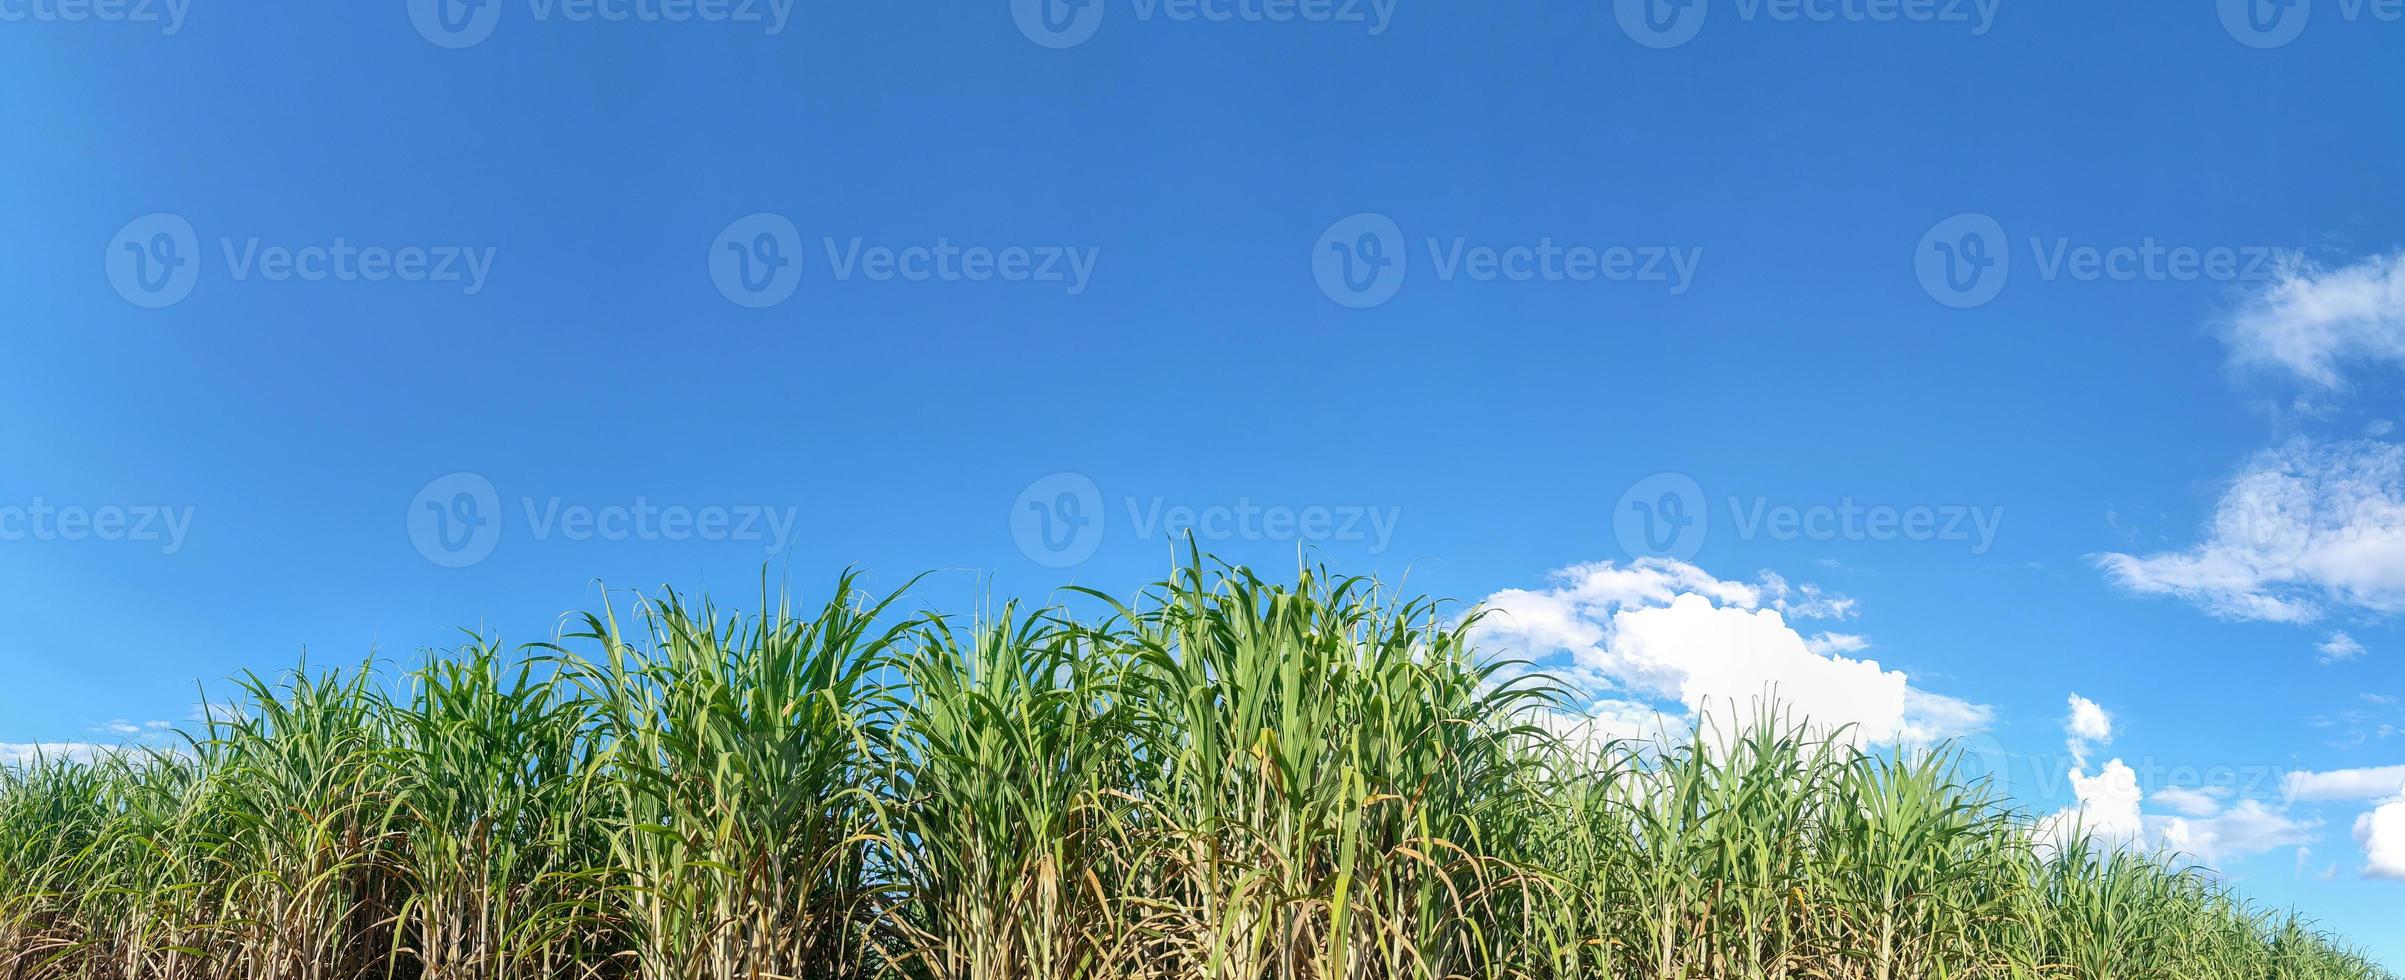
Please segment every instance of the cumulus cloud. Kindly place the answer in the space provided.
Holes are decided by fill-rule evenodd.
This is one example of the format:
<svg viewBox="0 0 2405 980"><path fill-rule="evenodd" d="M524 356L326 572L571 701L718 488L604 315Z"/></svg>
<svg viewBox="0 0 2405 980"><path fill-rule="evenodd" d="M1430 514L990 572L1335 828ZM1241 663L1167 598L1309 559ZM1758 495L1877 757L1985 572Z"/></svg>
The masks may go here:
<svg viewBox="0 0 2405 980"><path fill-rule="evenodd" d="M2291 772L2286 778L2284 789L2293 801L2382 801L2377 807L2356 817L2352 835L2364 850L2364 877L2405 881L2405 765L2318 772Z"/></svg>
<svg viewBox="0 0 2405 980"><path fill-rule="evenodd" d="M2173 854L2210 865L2308 842L2319 824L2248 798L2224 808L2224 789L2169 787L2154 792L2152 801L2174 813L2147 813L2148 799L2135 770L2118 757L2105 762L2094 775L2087 774L2087 753L2113 739L2112 715L2095 702L2072 693L2062 727L2076 767L2068 774L2075 801L2070 807L2040 819L2033 830L2041 847L2057 848L2083 837L2100 846Z"/></svg>
<svg viewBox="0 0 2405 980"><path fill-rule="evenodd" d="M2069 774L2075 800L2071 807L2039 821L2035 832L2041 845L2058 848L2082 837L2106 847L2143 846L2145 829L2141 808L2143 796L2135 771L2118 758L2106 762L2094 776L2086 774L2084 765Z"/></svg>
<svg viewBox="0 0 2405 980"><path fill-rule="evenodd" d="M2087 764L2087 754L2094 747L2112 742L2112 717L2095 702L2072 692L2068 699L2069 712L2064 722L2068 748L2078 768L2084 770Z"/></svg>
<svg viewBox="0 0 2405 980"><path fill-rule="evenodd" d="M2074 693L2068 696L2069 713L2065 721L2067 733L2077 739L2093 742L2109 742L2112 737L2112 724L2110 714L2094 701Z"/></svg>
<svg viewBox="0 0 2405 980"><path fill-rule="evenodd" d="M1743 712L1773 693L1787 709L1826 731L1845 725L1858 741L1917 744L1980 730L1993 713L1984 706L1916 688L1902 671L1884 669L1876 660L1848 658L1860 637L1824 633L1810 641L1789 624L1790 619L1843 619L1855 614L1854 600L1766 574L1757 582L1722 580L1691 564L1652 557L1625 564L1599 561L1554 572L1550 589L1499 591L1485 600L1478 640L1489 651L1533 661L1596 696L1624 705L1676 704L1674 716L1690 726L1702 712Z"/></svg>
<svg viewBox="0 0 2405 980"><path fill-rule="evenodd" d="M2212 866L2311 841L2321 824L2316 820L2301 818L2253 799L2243 799L2225 809L2211 793L2174 788L2157 791L2151 801L2180 811L2172 814L2148 812L2149 800L2134 769L2118 758L2105 762L2093 776L2080 769L2069 774L2075 801L2070 807L2039 819L2032 831L2040 848L2057 849L2083 837L2097 846L2171 855Z"/></svg>
<svg viewBox="0 0 2405 980"><path fill-rule="evenodd" d="M2380 613L2405 611L2405 447L2372 441L2320 444L2300 439L2261 453L2247 463L2224 490L2201 543L2187 550L2144 556L2114 552L2100 556L2099 563L2114 580L2132 592L2180 597L2224 618L2290 622L2313 621L2334 603Z"/></svg>
<svg viewBox="0 0 2405 980"><path fill-rule="evenodd" d="M2371 878L2405 881L2405 795L2400 795L2358 818L2354 827L2354 837L2363 848L2365 859L2363 874ZM2398 792L2405 794L2405 786Z"/></svg>
<svg viewBox="0 0 2405 980"><path fill-rule="evenodd" d="M2344 367L2355 362L2405 366L2405 253L2394 253L2331 269L2301 263L2286 269L2273 285L2233 312L2221 326L2235 364L2243 368L2278 372L2323 389L2344 387Z"/></svg>

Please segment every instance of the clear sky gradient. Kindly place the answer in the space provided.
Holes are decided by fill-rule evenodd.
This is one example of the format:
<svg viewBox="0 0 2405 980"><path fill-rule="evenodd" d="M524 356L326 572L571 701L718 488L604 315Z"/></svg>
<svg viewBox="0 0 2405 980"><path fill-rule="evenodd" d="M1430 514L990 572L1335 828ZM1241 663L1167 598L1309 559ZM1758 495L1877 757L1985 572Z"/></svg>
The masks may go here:
<svg viewBox="0 0 2405 980"><path fill-rule="evenodd" d="M537 641L608 588L678 587L749 607L765 575L816 596L848 565L946 610L1075 583L1123 593L1163 574L1184 525L1225 556L1285 571L1299 553L1464 602L1531 589L1606 625L1594 648L1546 647L1639 703L1680 711L1679 691L1629 685L1610 616L1654 599L1577 600L1552 573L1601 561L1790 589L1772 608L1817 657L1869 659L1962 706L1942 727L2032 771L2123 760L2142 783L2145 834L2213 834L2214 863L2264 902L2295 905L2405 967L2404 892L2356 830L2405 785L2287 792L2287 775L2405 765L2403 542L2314 538L2398 500L2395 252L2405 236L2404 26L2341 0L2309 0L2303 22L2236 3L1425 3L1406 0L883 4L530 0L300 4L0 0L0 606L0 744L102 743L189 716L198 688L241 670L412 656L476 628ZM2070 779L2023 778L2012 787L2039 814L2084 805ZM2074 692L2109 715L2110 746L2066 719ZM2181 771L2248 777L2212 791Z"/></svg>

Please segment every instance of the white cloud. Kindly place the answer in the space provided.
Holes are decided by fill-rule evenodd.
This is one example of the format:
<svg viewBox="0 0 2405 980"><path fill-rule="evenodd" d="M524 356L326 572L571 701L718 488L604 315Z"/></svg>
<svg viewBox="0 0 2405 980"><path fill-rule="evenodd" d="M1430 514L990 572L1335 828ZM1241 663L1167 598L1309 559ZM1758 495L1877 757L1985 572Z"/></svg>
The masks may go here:
<svg viewBox="0 0 2405 980"><path fill-rule="evenodd" d="M2077 767L2083 771L2087 764L2087 754L2095 746L2110 743L2113 737L2111 716L2095 702L2073 693L2068 698L2069 713L2064 721L2068 747Z"/></svg>
<svg viewBox="0 0 2405 980"><path fill-rule="evenodd" d="M2398 793L2401 786L2405 786L2405 765L2351 769L2322 772L2300 771L2288 773L2284 780L2284 792L2289 800L2298 802L2319 801L2357 801L2378 799Z"/></svg>
<svg viewBox="0 0 2405 980"><path fill-rule="evenodd" d="M2400 784L2397 795L2371 811L2358 816L2353 829L2354 837L2363 848L2365 857L2364 877L2405 881L2405 784Z"/></svg>
<svg viewBox="0 0 2405 980"><path fill-rule="evenodd" d="M2323 666L2354 659L2361 656L2367 651L2360 643L2343 631L2334 632L2322 643L2316 646L2321 655L2319 661Z"/></svg>
<svg viewBox="0 0 2405 980"><path fill-rule="evenodd" d="M1855 653L1868 648L1870 644L1865 636L1824 631L1806 639L1806 645L1815 655L1828 656L1835 654L1844 654Z"/></svg>
<svg viewBox="0 0 2405 980"><path fill-rule="evenodd" d="M1992 713L1984 706L1914 688L1902 671L1886 670L1875 660L1847 658L1826 643L1820 650L1788 624L1788 617L1840 619L1854 614L1854 601L1766 574L1759 583L1724 581L1684 562L1653 558L1622 565L1608 562L1577 565L1554 573L1552 589L1499 591L1482 603L1488 614L1479 622L1479 643L1491 652L1532 660L1591 693L1624 704L1676 703L1688 725L1707 709L1719 717L1745 712L1773 693L1787 709L1824 730L1851 725L1854 738L1862 741L1920 743L1980 730Z"/></svg>
<svg viewBox="0 0 2405 980"><path fill-rule="evenodd" d="M2209 817L2147 817L2165 851L2183 854L2210 865L2309 841L2319 825L2318 821L2299 820L2253 799L2242 799L2225 811Z"/></svg>
<svg viewBox="0 0 2405 980"><path fill-rule="evenodd" d="M46 743L0 743L0 767L21 767L40 761L87 761L109 751L109 747L92 743L74 742L50 742Z"/></svg>
<svg viewBox="0 0 2405 980"><path fill-rule="evenodd" d="M2147 798L2133 769L2118 758L2109 760L2091 777L2082 768L2069 774L2076 803L2037 822L2034 832L2041 847L2061 847L2080 835L2101 846L2173 855L2213 866L2311 840L2320 822L2297 818L2252 799L2242 799L2224 810L2211 792L2173 788L2156 791L2153 801L2181 812L2177 814L2146 813Z"/></svg>
<svg viewBox="0 0 2405 980"><path fill-rule="evenodd" d="M1763 571L1761 577L1769 606L1797 619L1820 619L1843 620L1857 615L1857 601L1852 598L1828 593L1811 583L1791 587L1786 579L1773 572Z"/></svg>
<svg viewBox="0 0 2405 980"><path fill-rule="evenodd" d="M1654 706L1626 700L1606 699L1592 703L1581 713L1574 714L1551 710L1540 712L1536 721L1573 746L1600 747L1606 743L1617 741L1666 746L1687 741L1692 733L1683 717L1670 716Z"/></svg>
<svg viewBox="0 0 2405 980"><path fill-rule="evenodd" d="M2405 447L2379 441L2396 428L2388 419L2372 419L2360 425L2363 440L2331 442L2300 438L2256 454L2227 482L2198 544L2185 550L2148 555L2109 552L2096 559L2112 579L2132 592L2180 597L2224 618L2287 622L2312 622L2334 607L2385 614L2405 611ZM2286 411L2304 423L2336 419L2351 369L2368 366L2392 371L2405 364L2405 252L2396 252L2332 270L2298 260L2282 270L2276 280L2223 318L2219 326L2234 370L2298 380L2308 387ZM2361 652L2342 633L2323 648L2326 663Z"/></svg>
<svg viewBox="0 0 2405 980"><path fill-rule="evenodd" d="M2221 797L2225 791L2215 787L2187 788L2174 786L2160 789L2155 792L2154 798L2157 803L2186 816L2193 817L2211 817L2220 811Z"/></svg>
<svg viewBox="0 0 2405 980"><path fill-rule="evenodd" d="M2210 865L2308 841L2319 822L2295 818L2252 799L2244 799L2224 809L2222 801L2228 790L2218 787L2166 787L2153 793L2154 802L2176 813L2146 813L2147 797L2134 770L2119 758L2106 761L2094 776L2087 775L2087 752L2113 739L2113 716L2098 703L2073 693L2068 698L2069 711L2062 723L2076 767L2069 773L2075 804L2037 822L2034 833L2041 846L2058 847L2081 835L2100 845L2180 855Z"/></svg>
<svg viewBox="0 0 2405 980"><path fill-rule="evenodd" d="M2059 847L2083 837L2108 847L2140 846L2145 833L2140 807L2143 797L2135 771L2118 759L2109 760L2094 776L2087 775L2088 752L2098 744L2111 742L2112 732L2111 715L2095 702L2072 692L2067 698L2068 712L2062 721L2067 745L2076 767L2069 774L2075 800L2071 807L2038 821L2035 830L2040 846Z"/></svg>
<svg viewBox="0 0 2405 980"><path fill-rule="evenodd" d="M2141 846L2144 836L2144 821L2140 809L2143 797L2135 772L2118 758L2105 763L2094 777L2086 774L2083 767L2069 774L2076 803L2069 808L2039 821L2036 835L2043 846L2061 846L2081 836L2107 847Z"/></svg>
<svg viewBox="0 0 2405 980"><path fill-rule="evenodd" d="M2066 731L2075 738L2098 743L2109 743L2112 737L2112 724L2110 714L2095 702L2074 693L2068 697L2070 712L2065 721Z"/></svg>
<svg viewBox="0 0 2405 980"><path fill-rule="evenodd" d="M2185 551L2143 556L2111 552L2097 561L2120 585L2136 593L2178 596L2226 618L2294 622L2312 621L2333 603L2380 613L2405 611L2405 447L2371 441L2319 444L2300 439L2258 454L2244 466L2222 494L2203 542Z"/></svg>
<svg viewBox="0 0 2405 980"><path fill-rule="evenodd" d="M2293 376L2321 388L2343 388L2342 367L2350 363L2405 364L2405 253L2372 257L2336 270L2300 264L2290 268L2270 287L2227 318L2222 331L2235 363L2244 368L2267 369Z"/></svg>

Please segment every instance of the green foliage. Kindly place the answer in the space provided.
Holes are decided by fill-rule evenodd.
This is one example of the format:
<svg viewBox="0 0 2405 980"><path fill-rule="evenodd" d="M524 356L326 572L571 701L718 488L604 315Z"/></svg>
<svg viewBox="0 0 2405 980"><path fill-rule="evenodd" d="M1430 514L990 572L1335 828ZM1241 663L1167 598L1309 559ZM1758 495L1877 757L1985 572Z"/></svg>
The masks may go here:
<svg viewBox="0 0 2405 980"><path fill-rule="evenodd" d="M1537 674L1475 655L1468 618L1314 570L1285 586L1199 558L1130 602L1081 592L1101 616L1009 607L979 622L899 612L843 579L830 602L801 614L774 598L751 618L669 596L584 618L570 635L514 654L478 638L385 685L374 666L246 679L181 746L0 767L0 980L294 980L588 978L592 980L1386 980L1868 978L2376 978L2390 975L2295 919L2247 905L2209 877L2127 851L2040 843L1948 750L1873 754L1766 708L1746 724L1669 745L1571 742L1553 734L1565 696Z"/></svg>

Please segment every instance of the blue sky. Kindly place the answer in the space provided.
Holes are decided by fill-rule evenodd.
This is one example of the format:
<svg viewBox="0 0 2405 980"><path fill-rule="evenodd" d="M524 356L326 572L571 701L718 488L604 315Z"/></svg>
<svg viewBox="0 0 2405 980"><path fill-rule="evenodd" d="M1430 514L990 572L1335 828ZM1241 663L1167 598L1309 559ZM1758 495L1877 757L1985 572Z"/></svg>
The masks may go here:
<svg viewBox="0 0 2405 980"><path fill-rule="evenodd" d="M0 287L12 336L0 397L0 744L93 742L188 714L198 685L243 669L409 655L474 626L533 641L610 588L680 587L747 601L766 574L815 592L854 564L949 610L1073 582L1123 592L1161 573L1182 525L1225 556L1282 569L1299 551L1467 603L1498 596L1529 616L1503 635L1653 710L1764 678L1817 687L1831 708L1975 739L2038 814L2072 810L2211 849L2224 872L2405 964L2391 909L2405 884L2365 874L2405 865L2405 770L2405 660L2398 389L2405 130L2393 125L2404 27L2354 3L2214 4L1850 3L1661 5L1098 0L1087 6L495 1L483 7L0 0ZM1661 650L1714 648L1714 674ZM2141 799L2096 789L2128 772Z"/></svg>

